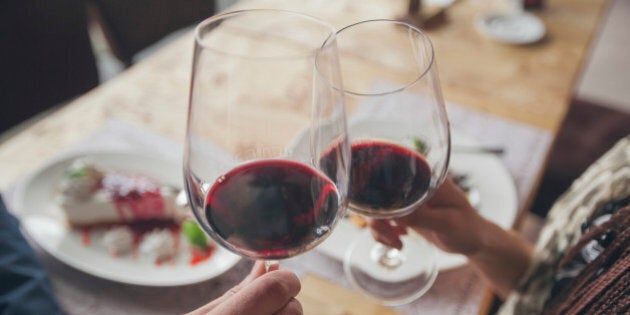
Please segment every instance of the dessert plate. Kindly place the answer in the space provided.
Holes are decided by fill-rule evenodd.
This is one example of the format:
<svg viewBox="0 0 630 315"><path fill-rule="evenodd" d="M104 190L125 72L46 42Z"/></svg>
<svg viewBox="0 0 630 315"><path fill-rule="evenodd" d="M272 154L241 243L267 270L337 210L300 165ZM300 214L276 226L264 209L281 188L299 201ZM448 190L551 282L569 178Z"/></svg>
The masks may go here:
<svg viewBox="0 0 630 315"><path fill-rule="evenodd" d="M496 155L489 153L459 153L455 151L451 154L449 171L458 174L465 174L469 185L475 188L477 201L477 209L481 215L500 226L507 229L511 228L517 214L518 208L517 195L513 180L508 170ZM344 218L337 226L329 237L320 245L316 249L336 259L343 260L347 249L354 239L364 230L350 220ZM400 133L400 126L395 124L372 124L362 120L356 120L349 123L349 133L362 133L374 128L383 128L382 133ZM442 271L459 267L467 263L466 257L461 255L446 253L437 249L436 259L438 269ZM452 147L459 147L474 148L479 146L477 142L461 134L455 130L451 132ZM307 150L307 133L304 133L293 142L292 148L297 151L302 150Z"/></svg>
<svg viewBox="0 0 630 315"><path fill-rule="evenodd" d="M129 284L152 286L170 286L190 284L214 278L228 270L239 261L240 257L217 245L209 259L195 264L191 263L188 251L181 250L174 261L158 265L153 261L134 255L115 257L109 254L101 243L102 233L98 231L88 232L70 228L65 221L65 215L56 202L57 188L65 170L72 161L79 157L87 157L100 167L104 169L144 174L159 181L163 184L181 188L183 183L181 162L163 160L151 156L127 152L109 151L105 152L91 152L64 156L44 166L20 183L16 189L13 209L16 216L20 218L23 230L43 249L59 260L77 269L102 278ZM89 243L86 242L85 233L89 233ZM181 235L180 242L186 242Z"/></svg>

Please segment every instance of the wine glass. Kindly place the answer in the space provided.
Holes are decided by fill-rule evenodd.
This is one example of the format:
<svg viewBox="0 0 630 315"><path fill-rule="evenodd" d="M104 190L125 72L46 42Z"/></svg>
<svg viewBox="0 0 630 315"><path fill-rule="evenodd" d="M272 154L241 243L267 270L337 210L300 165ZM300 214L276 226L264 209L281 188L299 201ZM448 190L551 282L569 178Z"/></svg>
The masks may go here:
<svg viewBox="0 0 630 315"><path fill-rule="evenodd" d="M350 25L338 31L337 38L348 120L348 129L351 145L351 171L348 196L350 210L361 215L377 219L390 220L408 214L422 205L431 197L446 177L450 154L450 130L435 63L435 57L430 39L419 28L403 22L390 20L369 20ZM350 282L363 292L387 305L401 305L417 299L431 287L437 275L434 247L412 231L404 237L402 250L388 247L374 240L368 230L350 245L345 257L344 268Z"/></svg>
<svg viewBox="0 0 630 315"><path fill-rule="evenodd" d="M344 214L347 204L349 148L342 92L334 87L340 85L340 77L334 27L310 16L284 10L243 10L217 15L200 23L195 30L195 43L184 159L185 188L195 217L202 227L218 244L239 255L269 263L307 251L324 240ZM319 156L324 154L333 156L336 173L324 173L319 164ZM292 142L305 135L309 144L307 150L292 150Z"/></svg>

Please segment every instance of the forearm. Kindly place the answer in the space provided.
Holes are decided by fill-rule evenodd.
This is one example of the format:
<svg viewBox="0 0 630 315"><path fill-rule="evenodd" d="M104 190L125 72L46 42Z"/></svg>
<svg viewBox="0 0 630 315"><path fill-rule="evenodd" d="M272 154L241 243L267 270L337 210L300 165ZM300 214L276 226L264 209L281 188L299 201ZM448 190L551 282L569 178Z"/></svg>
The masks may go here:
<svg viewBox="0 0 630 315"><path fill-rule="evenodd" d="M532 260L533 252L533 247L523 238L516 232L511 230L505 230L493 223L486 220L484 227L480 232L480 237L481 245L478 251L468 256L470 262L491 284L500 296L505 297L513 290L514 290L525 273Z"/></svg>
<svg viewBox="0 0 630 315"><path fill-rule="evenodd" d="M443 250L450 253L457 253L467 256L470 262L495 288L498 294L505 296L515 288L531 262L533 254L532 246L515 232L506 230L481 216L469 203L465 195L451 180L446 180L429 202L407 216L396 219L397 225L410 227ZM376 220L370 224L372 229L376 231L377 240L394 247L399 248L403 243L395 242L400 236L393 228L385 228L390 224L374 224L380 222Z"/></svg>

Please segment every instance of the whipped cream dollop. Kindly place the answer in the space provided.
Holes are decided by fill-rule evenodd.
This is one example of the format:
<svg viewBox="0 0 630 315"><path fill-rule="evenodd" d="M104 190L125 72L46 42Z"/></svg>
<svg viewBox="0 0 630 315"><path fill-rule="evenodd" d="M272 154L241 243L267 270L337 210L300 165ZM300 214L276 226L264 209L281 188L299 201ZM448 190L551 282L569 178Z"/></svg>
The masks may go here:
<svg viewBox="0 0 630 315"><path fill-rule="evenodd" d="M167 229L157 229L148 233L143 237L139 247L139 251L142 256L154 261L159 262L165 261L173 258L176 253L176 242L172 232Z"/></svg>
<svg viewBox="0 0 630 315"><path fill-rule="evenodd" d="M110 228L104 235L102 240L103 244L109 253L114 256L118 256L126 254L132 251L134 244L134 236L132 231L129 227L125 226Z"/></svg>
<svg viewBox="0 0 630 315"><path fill-rule="evenodd" d="M104 173L95 167L93 163L87 159L75 159L68 168L60 184L60 189L63 196L72 199L80 200L88 198L92 192L98 188L104 176Z"/></svg>

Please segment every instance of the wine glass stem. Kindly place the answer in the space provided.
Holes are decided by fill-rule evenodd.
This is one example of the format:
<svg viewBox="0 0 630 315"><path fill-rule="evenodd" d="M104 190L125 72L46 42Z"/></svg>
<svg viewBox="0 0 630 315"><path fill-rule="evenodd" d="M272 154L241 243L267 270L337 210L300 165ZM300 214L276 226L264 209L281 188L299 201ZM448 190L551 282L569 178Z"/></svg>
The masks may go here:
<svg viewBox="0 0 630 315"><path fill-rule="evenodd" d="M279 261L277 260L265 260L265 271L268 272L273 268L277 269L279 268L275 268L278 264L279 266Z"/></svg>
<svg viewBox="0 0 630 315"><path fill-rule="evenodd" d="M391 247L385 245L381 243L376 243L373 247L370 254L371 258L375 261L381 266L387 269L394 269L399 267L405 261L405 257L398 249Z"/></svg>

